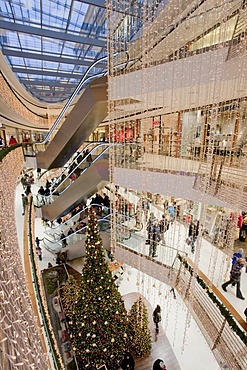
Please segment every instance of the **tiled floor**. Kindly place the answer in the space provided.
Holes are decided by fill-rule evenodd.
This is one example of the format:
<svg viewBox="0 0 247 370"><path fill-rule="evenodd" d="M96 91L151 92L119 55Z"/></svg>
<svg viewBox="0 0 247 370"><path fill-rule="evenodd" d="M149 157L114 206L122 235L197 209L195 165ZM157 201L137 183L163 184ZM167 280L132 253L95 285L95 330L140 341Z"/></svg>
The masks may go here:
<svg viewBox="0 0 247 370"><path fill-rule="evenodd" d="M220 368L194 320L189 316L186 308L182 300L178 296L175 300L169 292L170 287L164 286L154 279L145 277L146 286L140 287L140 282L143 278L142 273L127 266L121 279L119 288L122 295L134 293L139 293L144 294L145 289L150 290L147 294L150 305L155 308L156 304L161 304L163 314L162 327L169 341L177 360L169 363L168 370L178 369L178 363L182 370L215 370ZM191 254L190 249L185 242L187 230L176 222L166 235L167 244L186 251L192 259L197 259L200 268L216 285L220 287L223 281L228 278L228 268L226 255L202 238L199 249L194 255ZM18 185L16 193L16 217L17 229L21 253L23 243L22 239L23 221L21 206L21 200L22 186ZM236 298L233 288L230 287L224 295L242 316L247 303ZM40 269L46 268L49 261L55 265L54 256L43 247L43 260L39 261ZM40 218L36 218L35 227L35 235L41 239L44 235L44 229ZM164 258L173 259L173 254L171 247L168 252L164 252L164 248L161 245L158 252L159 258ZM247 297L247 273L243 273L241 287L244 296ZM161 341L160 344L160 353L164 352L163 360L166 360L166 351ZM80 272L80 260L76 260L76 267ZM38 186L34 184L32 192L37 193ZM150 370L150 366L146 367L140 367L139 370ZM155 294L155 285L161 293Z"/></svg>

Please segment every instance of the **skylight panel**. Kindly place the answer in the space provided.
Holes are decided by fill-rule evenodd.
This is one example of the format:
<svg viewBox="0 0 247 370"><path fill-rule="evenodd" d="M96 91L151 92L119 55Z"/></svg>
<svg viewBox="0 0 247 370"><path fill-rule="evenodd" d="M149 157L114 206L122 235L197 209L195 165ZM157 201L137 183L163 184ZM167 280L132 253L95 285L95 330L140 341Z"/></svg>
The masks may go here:
<svg viewBox="0 0 247 370"><path fill-rule="evenodd" d="M65 29L67 26L69 15L71 3L71 1L69 0L62 2L58 0L51 0L47 1L47 0L43 2L43 6L42 8L43 12L43 16L42 20L44 25L49 26Z"/></svg>
<svg viewBox="0 0 247 370"><path fill-rule="evenodd" d="M23 49L25 49L30 50L28 49L36 50L40 50L41 48L41 38L40 36L36 36L28 34L24 34L20 33L19 35L21 47Z"/></svg>
<svg viewBox="0 0 247 370"><path fill-rule="evenodd" d="M5 33L5 36L3 44L6 45L10 45L14 47L18 47L19 49L20 45L18 37L18 34L16 32L8 31L5 30L4 35Z"/></svg>
<svg viewBox="0 0 247 370"><path fill-rule="evenodd" d="M64 42L60 40L51 39L47 38L43 38L42 41L42 50L45 52L53 54L61 54L63 47Z"/></svg>
<svg viewBox="0 0 247 370"><path fill-rule="evenodd" d="M10 5L8 1L0 0L1 17L9 17L7 18L11 17L12 19L12 14Z"/></svg>

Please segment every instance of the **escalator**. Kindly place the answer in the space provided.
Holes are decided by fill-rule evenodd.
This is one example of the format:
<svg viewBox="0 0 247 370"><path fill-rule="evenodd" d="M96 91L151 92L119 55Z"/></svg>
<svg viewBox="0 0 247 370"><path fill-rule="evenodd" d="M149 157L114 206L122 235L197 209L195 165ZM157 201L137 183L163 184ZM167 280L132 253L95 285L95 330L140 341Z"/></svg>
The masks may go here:
<svg viewBox="0 0 247 370"><path fill-rule="evenodd" d="M49 220L53 220L61 217L69 213L73 209L81 203L86 198L88 198L99 191L106 186L109 182L109 163L108 159L99 159L93 163L84 171L83 176L80 176L65 189L65 191L61 192L50 205L46 205L42 206L42 218Z"/></svg>
<svg viewBox="0 0 247 370"><path fill-rule="evenodd" d="M80 153L64 168L59 176L55 178L49 196L42 196L38 194L35 201L35 207L42 207L42 216L44 219L51 220L64 216L82 202L85 198L89 198L103 188L109 182L108 159L108 154L109 144L105 143L89 143L84 149L84 156ZM74 173L76 179L72 181L71 178Z"/></svg>
<svg viewBox="0 0 247 370"><path fill-rule="evenodd" d="M95 163L100 159L108 159L108 155L109 143L101 143L93 142L86 145L83 150L74 157L72 161L65 166L61 173L57 178L51 189L50 196L61 195L70 185L72 176L75 175L74 180L84 174L91 165ZM51 203L49 200L47 203Z"/></svg>
<svg viewBox="0 0 247 370"><path fill-rule="evenodd" d="M87 226L86 224L80 228L69 235L70 236L65 236L66 232L65 228L62 231L64 234L61 233L61 230L53 230L53 233L42 239L43 245L48 251L55 255L62 252L66 254L66 260L72 260L80 257L85 256L85 246ZM110 251L110 215L108 214L98 218L98 224L101 238L105 250ZM67 230L68 232L69 226L64 224L63 227L67 226Z"/></svg>
<svg viewBox="0 0 247 370"><path fill-rule="evenodd" d="M102 142L98 143L93 142L88 144L81 153L77 153L76 157L73 158L73 161L69 162L56 179L52 187L49 197L37 197L35 206L39 207L42 206L42 216L44 219L51 220L64 216L84 200L90 197L106 186L109 181L109 175L108 166L109 168L108 152L110 145L114 145L115 149L119 152L118 154L121 161L124 160L125 151L133 146L133 143L127 143L123 147L122 143L112 144ZM73 174L76 176L72 179Z"/></svg>
<svg viewBox="0 0 247 370"><path fill-rule="evenodd" d="M45 151L37 154L37 167L47 169L63 167L68 160L85 141L104 119L107 114L107 81L106 77L101 77L89 84L74 107L71 111Z"/></svg>

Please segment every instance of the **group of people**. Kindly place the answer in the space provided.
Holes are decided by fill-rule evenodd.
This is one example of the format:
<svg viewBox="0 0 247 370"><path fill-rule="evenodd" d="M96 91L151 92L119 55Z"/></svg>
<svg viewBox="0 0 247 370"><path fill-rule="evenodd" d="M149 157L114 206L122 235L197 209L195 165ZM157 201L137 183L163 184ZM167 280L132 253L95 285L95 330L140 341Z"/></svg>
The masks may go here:
<svg viewBox="0 0 247 370"><path fill-rule="evenodd" d="M76 157L69 166L68 169L68 173L71 180L73 181L78 177L79 177L84 170L89 167L90 167L93 161L92 156L89 150L87 148L85 151L79 152L76 153Z"/></svg>
<svg viewBox="0 0 247 370"><path fill-rule="evenodd" d="M79 218L73 222L73 227L71 226L65 235L65 232L61 232L60 236L60 240L62 244L62 248L68 247L68 242L67 238L71 235L75 233L85 233L85 228L87 224L84 219L87 217L88 211L85 199L81 204L76 207L67 215L63 218L64 219L60 218L56 221L60 224L67 221L77 214L79 213ZM107 194L105 192L102 197L100 194L96 193L94 197L92 198L90 203L91 207L96 213L98 216L102 216L102 210L104 207L107 208L107 213L109 212L110 200Z"/></svg>
<svg viewBox="0 0 247 370"><path fill-rule="evenodd" d="M40 196L42 205L46 205L50 204L50 197L49 199L50 193L50 186L51 186L49 181L47 180L45 188L42 186L41 185L38 191L38 195Z"/></svg>
<svg viewBox="0 0 247 370"><path fill-rule="evenodd" d="M9 140L9 146L12 146L18 144L17 140L16 139L12 134ZM4 147L5 145L5 141L1 135L0 136L0 147Z"/></svg>

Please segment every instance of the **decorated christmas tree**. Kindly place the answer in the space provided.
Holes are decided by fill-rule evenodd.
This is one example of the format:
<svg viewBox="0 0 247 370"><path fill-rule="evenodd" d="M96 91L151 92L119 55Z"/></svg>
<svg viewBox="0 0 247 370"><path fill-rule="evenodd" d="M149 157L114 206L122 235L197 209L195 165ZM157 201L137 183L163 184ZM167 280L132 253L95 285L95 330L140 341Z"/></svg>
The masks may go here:
<svg viewBox="0 0 247 370"><path fill-rule="evenodd" d="M62 298L63 296L62 302L63 300L63 306L67 316L71 316L74 310L75 303L77 300L77 299L79 292L79 285L78 283L72 275L71 274L63 287L63 291Z"/></svg>
<svg viewBox="0 0 247 370"><path fill-rule="evenodd" d="M90 212L88 219L88 224L86 244L86 257L82 273L81 285L78 294L75 298L75 304L73 304L73 311L70 315L70 325L71 339L80 369L90 369L94 370L105 364L109 370L115 370L123 358L127 345L128 337L127 333L128 327L128 317L120 294L118 291L108 267L105 256L101 238L99 232L97 220L95 213Z"/></svg>
<svg viewBox="0 0 247 370"><path fill-rule="evenodd" d="M131 308L129 312L129 324L131 339L131 345L130 349L134 351L138 357L142 357L151 353L151 333L148 327L148 314L147 309L140 296L137 301L135 301Z"/></svg>

